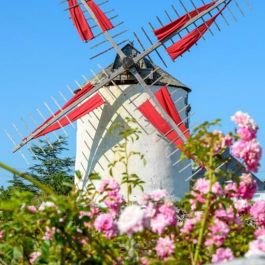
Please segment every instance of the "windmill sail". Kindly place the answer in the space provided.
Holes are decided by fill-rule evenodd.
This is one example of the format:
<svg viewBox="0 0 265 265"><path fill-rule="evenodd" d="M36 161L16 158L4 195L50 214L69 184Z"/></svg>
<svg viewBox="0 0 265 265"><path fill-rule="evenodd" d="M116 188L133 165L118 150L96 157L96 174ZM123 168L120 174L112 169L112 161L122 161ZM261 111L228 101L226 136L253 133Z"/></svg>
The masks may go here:
<svg viewBox="0 0 265 265"><path fill-rule="evenodd" d="M81 18L84 14L80 7L81 3L101 30L105 33L101 35L108 41L109 41L122 61L121 66L115 71L102 80L89 90L83 90L85 91L77 100L73 100L54 115L48 119L48 121L39 127L28 137L22 141L19 145L15 147L14 152L15 152L25 145L31 140L35 138L50 126L58 122L59 123L64 122L63 118L74 114L73 111L100 89L111 82L117 77L125 73L130 73L145 90L148 94L154 106L170 126L180 137L184 142L186 137L185 135L172 118L163 108L158 100L153 93L150 86L147 83L141 76L136 66L140 61L160 47L167 41L167 37L161 37L164 41L159 41L150 47L134 57L125 55L120 47L107 30L112 28L112 24L108 20L106 16L92 0L88 1L84 0L66 0L71 3L70 13L72 8L74 11L76 6L80 8L75 10L77 13L82 11ZM219 12L215 16L190 33L185 37L168 48L167 50L173 60L179 56L192 46L197 40L201 38L217 17L232 0L216 0L187 14L189 18L188 22L180 28L177 26L170 36L174 36L183 30L186 29L196 21L218 8ZM220 5L225 5L225 7L220 10Z"/></svg>
<svg viewBox="0 0 265 265"><path fill-rule="evenodd" d="M161 28L154 31L154 32L157 37L159 41L163 41L171 36L172 34L180 29L188 22L193 18L204 11L205 11L214 5L216 5L215 4L214 0L212 3L206 4L201 7L186 14L182 16L176 20L166 25Z"/></svg>
<svg viewBox="0 0 265 265"><path fill-rule="evenodd" d="M88 41L94 38L93 32L92 31L84 15L82 10L77 1L78 0L68 0L68 4L70 12L70 15L73 22L83 42L84 41Z"/></svg>
<svg viewBox="0 0 265 265"><path fill-rule="evenodd" d="M99 23L101 30L104 32L113 28L113 26L111 22L100 8L95 3L93 0L88 0L87 3L88 7L89 6L96 18Z"/></svg>
<svg viewBox="0 0 265 265"><path fill-rule="evenodd" d="M88 41L93 39L94 35L91 28L88 23L80 6L77 0L68 0L68 4L71 18L83 42L84 41ZM91 10L92 13L95 17L98 22L101 29L104 32L113 28L113 26L111 22L108 18L95 2L93 0L89 0L85 2Z"/></svg>
<svg viewBox="0 0 265 265"><path fill-rule="evenodd" d="M139 106L139 111L147 118L155 128L171 142L173 142L179 149L184 143L178 134L163 117L153 105L149 99ZM161 106L174 121L186 138L190 136L188 131L185 125L182 121L174 103L170 95L166 86L165 86L158 90L155 95Z"/></svg>
<svg viewBox="0 0 265 265"><path fill-rule="evenodd" d="M231 1L229 1L217 14L200 26L188 34L183 38L168 48L167 47L167 51L171 58L174 60L184 53L194 45L206 32L209 28L215 21L218 16L223 12L226 7Z"/></svg>
<svg viewBox="0 0 265 265"><path fill-rule="evenodd" d="M91 97L83 103L79 105L73 110L65 116L53 123L52 123L47 127L36 134L33 138L34 139L38 138L56 130L60 129L81 118L85 115L91 112L95 109L101 106L105 102L104 100L99 93L97 93ZM93 87L89 82L84 88L80 90L77 94L64 105L61 110L59 110L52 116L47 119L44 123L34 130L32 134L36 132L45 125L51 123L52 119L58 116L64 110L79 99L86 93L90 91Z"/></svg>

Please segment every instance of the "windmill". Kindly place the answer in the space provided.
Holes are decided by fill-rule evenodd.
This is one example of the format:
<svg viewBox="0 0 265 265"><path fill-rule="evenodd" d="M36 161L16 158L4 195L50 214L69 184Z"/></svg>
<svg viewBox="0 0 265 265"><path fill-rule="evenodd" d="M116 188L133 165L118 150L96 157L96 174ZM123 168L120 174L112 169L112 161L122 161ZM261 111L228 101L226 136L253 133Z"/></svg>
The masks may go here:
<svg viewBox="0 0 265 265"><path fill-rule="evenodd" d="M220 27L217 23L217 18L221 18L228 24L225 14L226 9L235 20L236 18L232 10L232 3L243 15L243 11L239 5L238 0L218 0L207 2L202 0L195 4L195 0L190 0L191 10L180 0L179 2L185 13L181 15L176 7L172 5L174 13L177 18L170 17L169 12L164 11L169 23L164 25L158 16L159 27L154 27L152 23L148 23L153 33L153 39L143 27L142 32L150 43L150 47L145 48L138 35L134 33L135 40L143 50L141 52L135 49L131 43L126 41L119 42L115 40L125 32L111 33L114 29L123 24L123 21L114 26L113 20L116 16L110 17L112 10L103 12L101 7L109 1L105 1L97 4L92 0L65 0L71 18L83 42L99 41L90 48L95 49L108 42L111 46L107 49L99 52L90 59L92 59L114 50L116 54L115 62L106 69L101 69L101 73L82 85L78 83L78 89L73 93L73 97L62 106L59 105L55 98L51 98L60 110L53 112L48 104L44 104L52 114L47 120L38 108L38 112L45 121L26 137L23 137L18 127L14 125L16 131L23 140L17 145L10 133L6 134L15 146L14 152L19 151L24 158L26 158L20 148L26 146L30 149L30 142L61 129L65 131L65 127L77 121L77 146L76 169L80 171L83 179L75 181L79 188L85 189L90 173L97 171L106 177L107 164L114 158L113 147L122 140L115 135L111 136L107 133L110 126L117 121L126 122L126 116L133 117L142 133L140 140L128 148L135 149L147 156L147 168L139 167L136 160L131 167L137 173L144 176L146 192L158 188L166 188L172 196L182 197L189 188L189 181L196 172L192 173L192 160L180 161L181 148L189 136L189 125L190 111L188 101L189 88L170 76L155 65L151 57L153 53L157 54L162 63L166 66L163 56L159 53L159 49L164 48L173 61L187 52L201 39L205 39L205 34L208 30L213 35L212 24L220 31ZM95 33L96 28L101 31Z"/></svg>

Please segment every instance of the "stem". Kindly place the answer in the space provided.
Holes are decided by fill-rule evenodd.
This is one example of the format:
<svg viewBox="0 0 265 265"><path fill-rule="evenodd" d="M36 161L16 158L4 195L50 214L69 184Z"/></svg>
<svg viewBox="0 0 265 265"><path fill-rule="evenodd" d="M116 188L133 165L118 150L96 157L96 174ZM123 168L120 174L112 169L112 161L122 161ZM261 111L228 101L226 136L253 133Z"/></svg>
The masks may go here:
<svg viewBox="0 0 265 265"><path fill-rule="evenodd" d="M126 137L125 140L125 159L126 157L125 166L125 171L127 178L127 201L128 205L130 201L130 196L129 192L130 188L129 179L129 168L128 163L129 165L129 160L127 152L129 151L127 149L128 145L128 141Z"/></svg>
<svg viewBox="0 0 265 265"><path fill-rule="evenodd" d="M49 187L43 184L39 181L31 176L25 173L20 172L16 170L1 162L0 163L0 168L1 168L11 173L24 179L28 181L37 187L44 192L50 195L53 195L54 193L54 191Z"/></svg>
<svg viewBox="0 0 265 265"><path fill-rule="evenodd" d="M208 217L211 204L211 193L214 180L213 160L213 151L212 151L210 156L209 167L208 173L210 182L209 192L208 192L206 200L205 209L201 225L199 232L198 242L196 248L194 258L193 265L197 265L198 263L200 253L203 240L204 234L206 227Z"/></svg>

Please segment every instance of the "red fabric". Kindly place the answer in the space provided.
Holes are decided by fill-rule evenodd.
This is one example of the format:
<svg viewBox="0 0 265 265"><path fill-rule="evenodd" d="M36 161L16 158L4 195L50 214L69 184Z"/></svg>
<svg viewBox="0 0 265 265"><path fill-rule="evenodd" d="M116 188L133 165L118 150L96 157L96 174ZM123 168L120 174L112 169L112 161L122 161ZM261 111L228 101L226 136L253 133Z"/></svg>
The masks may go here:
<svg viewBox="0 0 265 265"><path fill-rule="evenodd" d="M111 22L98 6L97 6L93 0L87 0L87 3L90 8L94 14L98 21L102 30L102 31L106 31L112 29L113 27L112 23Z"/></svg>
<svg viewBox="0 0 265 265"><path fill-rule="evenodd" d="M180 148L184 144L182 140L177 133L173 130L171 126L162 116L156 109L148 99L138 108L141 112L151 123L157 130ZM183 124L179 114L169 93L167 87L162 87L155 95L161 106L168 114L174 121L179 128L187 139L190 135L189 132L184 124Z"/></svg>
<svg viewBox="0 0 265 265"><path fill-rule="evenodd" d="M68 4L70 12L71 17L74 24L82 40L82 41L86 41L90 40L94 38L94 36L87 22L82 10L81 9L77 1L78 0L68 0Z"/></svg>
<svg viewBox="0 0 265 265"><path fill-rule="evenodd" d="M171 58L174 60L185 52L193 46L205 33L208 29L214 22L216 19L226 7L230 2L230 0L217 14L203 24L197 28L195 29L183 38L168 48L167 47L167 51Z"/></svg>
<svg viewBox="0 0 265 265"><path fill-rule="evenodd" d="M159 41L163 41L175 32L182 28L189 20L195 17L199 14L213 6L216 2L214 1L201 7L182 16L176 20L166 25L159 29L154 31L154 32L157 37Z"/></svg>
<svg viewBox="0 0 265 265"><path fill-rule="evenodd" d="M54 115L48 118L45 122L35 129L33 133L40 129L42 126L46 124L52 119L56 116L58 115L69 106L80 98L85 94L90 91L93 87L93 85L89 83L88 83L69 100L61 109L54 113ZM36 136L34 137L37 138L47 133L50 132L51 127L52 128L56 128L51 126L53 126L53 124L52 124L43 131ZM79 107L82 111L82 105L79 106L69 114L66 115L69 117L71 115L75 116L78 112ZM61 127L58 122L57 124L58 129ZM94 100L91 100L91 104L94 103ZM85 102L84 104L86 104L85 106L89 103ZM71 120L70 117L69 119ZM78 111L76 112L74 111ZM44 133L45 131L46 133ZM97 97L98 99L98 96ZM72 113L74 114L71 114Z"/></svg>
<svg viewBox="0 0 265 265"><path fill-rule="evenodd" d="M34 137L35 139L42 136L66 126L71 122L73 122L79 119L85 115L89 113L103 104L104 104L104 99L97 93L86 101L80 105L68 114L67 113L67 117L65 116L55 123L49 126L41 132Z"/></svg>

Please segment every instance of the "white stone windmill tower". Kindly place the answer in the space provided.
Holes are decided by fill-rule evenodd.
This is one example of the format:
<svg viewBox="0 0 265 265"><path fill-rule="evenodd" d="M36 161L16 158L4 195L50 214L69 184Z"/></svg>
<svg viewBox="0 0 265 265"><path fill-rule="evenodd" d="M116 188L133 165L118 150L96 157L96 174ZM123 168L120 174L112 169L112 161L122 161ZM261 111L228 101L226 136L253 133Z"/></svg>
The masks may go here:
<svg viewBox="0 0 265 265"><path fill-rule="evenodd" d="M69 101L16 146L13 151L17 151L32 140L64 127L71 123L77 121L77 144L76 167L82 174L82 179L75 180L79 188L85 188L90 173L98 172L105 178L108 174L107 166L114 158L112 148L122 140L115 135L106 133L114 122L125 123L126 117L133 117L142 133L139 141L129 146L130 150L140 151L147 159L147 167L141 167L138 161L133 161L130 167L132 171L142 177L145 182L145 188L147 192L157 188L165 188L172 196L181 197L189 188L188 181L192 175L191 161L179 161L181 147L189 136L188 122L189 118L188 94L191 90L155 65L149 57L155 51L164 64L164 60L157 50L164 47L173 61L181 56L200 40L208 29L213 34L211 27L214 23L218 30L217 18L222 17L224 21L228 23L224 13L226 9L234 16L230 8L230 3L235 3L242 13L237 0L220 0L208 1L200 0L200 7L196 7L194 0L190 0L192 11L188 11L187 7L179 0L186 14L180 16L177 9L173 6L173 10L178 18L172 19L166 10L165 13L170 22L164 26L159 18L160 28L155 30L151 23L149 24L154 34L155 41L142 29L151 46L146 50L136 33L135 37L143 51L139 53L130 43L123 48L119 47L125 42L118 43L114 40L124 32L112 33L115 28L111 18L106 17L111 10L104 13L100 7L104 2L97 4L92 0L66 0L73 21L83 41L90 41L97 37L104 39L92 47L98 47L104 43L110 43L111 47L95 56L99 56L110 50L115 50L116 58L113 64L102 72L92 80L85 83ZM91 26L89 21L94 21L95 25ZM99 33L94 33L95 29L99 29Z"/></svg>
<svg viewBox="0 0 265 265"><path fill-rule="evenodd" d="M185 181L192 173L191 165L189 160L180 161L180 150L177 149L175 144L170 141L157 130L143 114L139 108L145 101L149 99L149 95L144 90L138 83L131 74L127 74L114 77L113 82L99 90L106 102L104 107L98 109L78 121L77 138L76 168L80 171L84 179L78 181L78 186L84 189L87 178L92 172L98 172L102 176L109 176L108 164L117 158L113 152L113 147L123 140L115 133L110 134L109 130L113 123L126 123L126 117L133 118L137 121L136 125L141 132L140 139L132 145L130 143L128 152L132 150L143 154L147 162L145 166L137 158L129 162L130 171L137 174L141 179L145 181L145 193L160 188L167 189L170 194L181 198L189 188L189 181ZM161 91L161 87L166 86L169 93L180 116L180 121L178 125L183 128L184 134L188 135L188 120L189 114L188 95L191 90L158 67L153 65L148 59L144 59L138 63L138 69L143 79L149 74L147 82L151 84L151 89L153 93ZM117 55L113 64L111 65L95 78L101 79L106 74L110 74L121 66L121 61ZM131 44L127 44L122 50L126 56L136 57L139 53ZM122 168L117 167L114 174L116 178L121 179ZM175 141L179 140L177 135ZM135 190L136 193L141 191Z"/></svg>

